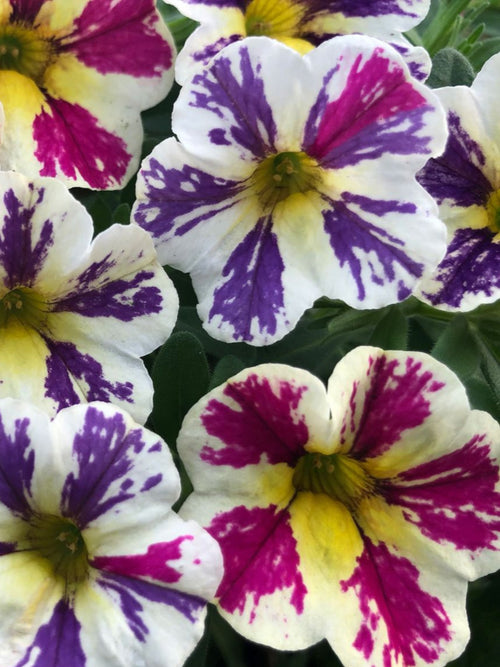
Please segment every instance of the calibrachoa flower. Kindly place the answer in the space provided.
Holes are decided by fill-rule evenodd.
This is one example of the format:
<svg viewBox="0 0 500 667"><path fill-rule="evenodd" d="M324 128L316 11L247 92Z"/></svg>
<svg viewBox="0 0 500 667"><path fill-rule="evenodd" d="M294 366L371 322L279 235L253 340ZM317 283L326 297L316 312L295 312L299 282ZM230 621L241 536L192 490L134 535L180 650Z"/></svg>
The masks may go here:
<svg viewBox="0 0 500 667"><path fill-rule="evenodd" d="M448 227L448 247L446 255L435 271L420 285L419 296L440 309L468 311L479 305L492 302L500 298L500 128L498 122L498 110L500 103L500 94L497 83L500 76L500 53L488 60L470 88L463 86L447 87L435 90L447 111L450 135L444 154L439 158L431 159L419 175L419 180L438 202L440 215Z"/></svg>
<svg viewBox="0 0 500 667"><path fill-rule="evenodd" d="M174 48L171 36L156 9L153 0L4 0L0 4L0 98L6 113L5 141L0 149L0 164L3 169L14 169L29 175L57 176L69 184L100 189L120 188L137 170L143 135L139 112L161 101L172 86Z"/></svg>
<svg viewBox="0 0 500 667"><path fill-rule="evenodd" d="M412 79L400 56L390 47L366 36L347 36L333 39L304 56L267 37L252 37L225 48L203 73L182 89L173 112L173 129L180 141L171 137L157 146L140 170L133 219L152 234L161 262L190 273L199 301L198 312L211 336L227 341L242 340L258 345L274 342L292 329L305 309L320 295L341 298L353 307L376 308L408 297L425 268L435 268L445 251L445 227L437 217L437 205L414 178L429 157L438 155L444 148L446 133L444 114L432 91Z"/></svg>
<svg viewBox="0 0 500 667"><path fill-rule="evenodd" d="M2 172L0 176L0 397L11 396L30 400L51 413L75 403L96 400L110 401L124 407L139 421L144 422L152 407L152 382L140 357L152 351L166 340L175 325L178 307L178 297L172 283L158 262L152 242L147 234L135 226L114 225L92 240L93 228L92 220L83 206L75 200L64 185L55 179L41 178L30 181L15 172Z"/></svg>
<svg viewBox="0 0 500 667"><path fill-rule="evenodd" d="M182 520L169 509L180 493L179 477L167 448L159 437L134 423L124 411L105 403L73 406L61 411L53 420L30 404L4 398L0 402L0 579L1 585L0 662L3 667L46 667L181 666L202 634L206 605L219 583L222 571L220 550L215 541L195 522Z"/></svg>
<svg viewBox="0 0 500 667"><path fill-rule="evenodd" d="M423 79L429 75L431 63L430 57L423 48L412 46L402 34L417 25L426 15L429 9L429 0L373 0L361 2L357 0L249 0L164 0L176 7L181 13L197 21L201 24L189 37L179 55L175 67L177 80L183 85L194 73L201 71L215 54L229 44L249 36L267 36L280 41L302 53L306 53L322 42L335 36L356 33L369 35L388 42L400 51L409 65L413 75Z"/></svg>
<svg viewBox="0 0 500 667"><path fill-rule="evenodd" d="M187 414L178 439L179 450L195 489L180 511L184 517L196 517L221 544L226 572L215 596L222 614L243 636L282 649L302 649L326 637L346 667L443 665L463 651L468 638L465 604L467 582L500 567L500 494L499 473L500 427L486 412L470 411L465 392L454 373L427 355L416 352L388 352L365 346L352 351L336 366L326 390L320 381L304 370L271 363L244 370L200 400Z"/></svg>

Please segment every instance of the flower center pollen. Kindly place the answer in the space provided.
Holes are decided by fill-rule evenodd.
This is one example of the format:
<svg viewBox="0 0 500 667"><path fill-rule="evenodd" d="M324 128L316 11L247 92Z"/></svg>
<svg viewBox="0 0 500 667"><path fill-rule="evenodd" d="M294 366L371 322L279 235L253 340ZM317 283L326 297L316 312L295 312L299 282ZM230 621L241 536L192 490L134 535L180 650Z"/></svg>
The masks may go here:
<svg viewBox="0 0 500 667"><path fill-rule="evenodd" d="M500 189L496 190L490 195L486 204L486 210L488 218L488 226L495 234L500 232Z"/></svg>
<svg viewBox="0 0 500 667"><path fill-rule="evenodd" d="M304 8L298 3L287 0L275 0L273 3L268 0L251 0L245 12L245 19L246 31L248 36L257 36L262 35L272 37L293 37L298 34L301 20L304 14Z"/></svg>
<svg viewBox="0 0 500 667"><path fill-rule="evenodd" d="M305 193L316 188L320 180L320 173L318 163L303 152L282 152L264 159L259 165L252 176L254 186L264 207L272 207L277 203L286 199L291 195L298 193Z"/></svg>
<svg viewBox="0 0 500 667"><path fill-rule="evenodd" d="M33 80L38 83L42 83L43 75L51 59L53 49L50 40L42 38L37 31L18 24L5 24L0 27L0 70L8 70L15 71Z"/></svg>
<svg viewBox="0 0 500 667"><path fill-rule="evenodd" d="M30 288L24 287L17 287L6 294L0 301L0 327L6 327L14 319L24 324L37 330L42 328L47 318L48 309L46 301L36 292Z"/></svg>
<svg viewBox="0 0 500 667"><path fill-rule="evenodd" d="M86 578L88 571L88 554L85 542L78 527L71 521L60 516L44 515L35 515L30 522L30 528L28 532L28 541L30 548L36 551L51 563L55 574L64 578L67 584L77 583Z"/></svg>
<svg viewBox="0 0 500 667"><path fill-rule="evenodd" d="M295 469L293 477L293 484L297 490L325 494L345 505L349 511L354 512L363 498L375 492L375 480L366 470L362 463L344 454L335 454L327 455L316 453L309 453L300 459Z"/></svg>

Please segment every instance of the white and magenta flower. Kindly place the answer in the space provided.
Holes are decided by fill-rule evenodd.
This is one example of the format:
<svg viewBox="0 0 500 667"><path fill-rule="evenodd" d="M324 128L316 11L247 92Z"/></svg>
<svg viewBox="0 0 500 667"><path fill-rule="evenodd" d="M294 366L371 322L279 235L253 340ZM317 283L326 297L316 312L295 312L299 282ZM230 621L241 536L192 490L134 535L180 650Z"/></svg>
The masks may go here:
<svg viewBox="0 0 500 667"><path fill-rule="evenodd" d="M65 186L56 179L40 178L30 181L15 172L2 172L0 176L0 397L11 396L29 400L51 413L75 403L95 400L110 401L127 409L137 421L144 422L152 407L152 382L140 357L152 351L166 340L173 328L177 317L178 297L172 283L158 262L152 242L147 233L135 226L114 225L92 240L93 228L92 220L83 206L73 198Z"/></svg>
<svg viewBox="0 0 500 667"><path fill-rule="evenodd" d="M175 67L177 80L183 85L193 75L200 72L220 50L229 44L249 36L267 36L280 41L303 54L308 52L321 43L335 36L350 34L366 34L388 42L402 53L414 76L423 80L428 76L431 66L430 57L423 48L412 46L402 33L411 29L423 20L429 9L429 0L294 0L164 0L176 7L181 13L199 22L200 26L190 36L179 54Z"/></svg>
<svg viewBox="0 0 500 667"><path fill-rule="evenodd" d="M4 398L0 402L0 583L1 587L0 656L1 667L63 667L181 666L202 635L207 599L211 598L223 574L219 545L197 523L180 519L171 509L180 492L179 477L167 447L159 437L134 423L124 411L105 403L72 406L59 412L51 423L48 416L30 404Z"/></svg>
<svg viewBox="0 0 500 667"><path fill-rule="evenodd" d="M226 572L215 596L220 612L240 633L253 640L284 650L304 648L326 637L345 667L444 665L462 652L469 636L465 607L467 582L500 567L500 427L487 413L470 410L464 388L450 370L424 353L387 351L363 346L352 351L336 366L326 389L319 380L304 370L271 363L244 370L200 400L186 415L178 440L179 452L195 489L181 509L181 516L196 517L221 544Z"/></svg>
<svg viewBox="0 0 500 667"><path fill-rule="evenodd" d="M448 227L448 244L447 253L437 268L420 284L418 296L439 309L468 311L482 304L492 303L500 297L500 127L498 121L500 94L497 83L500 76L500 56L498 53L487 61L470 88L465 86L446 87L435 90L447 111L450 135L443 156L430 160L418 176L419 180L438 202L440 215Z"/></svg>
<svg viewBox="0 0 500 667"><path fill-rule="evenodd" d="M445 226L437 217L437 205L414 178L429 157L441 154L447 137L444 113L433 92L413 79L398 53L380 41L362 36L345 36L328 41L303 57L277 41L257 36L226 47L199 76L182 89L173 113L173 129L179 140L171 137L157 146L140 170L133 219L153 236L161 262L190 273L199 302L198 311L208 333L225 341L241 340L257 345L273 343L293 328L306 308L322 295L341 299L356 308L375 308L407 298L426 269L435 267L445 252Z"/></svg>
<svg viewBox="0 0 500 667"><path fill-rule="evenodd" d="M59 177L68 184L99 189L121 188L137 170L143 134L139 112L163 100L172 85L174 49L172 38L156 9L153 0L5 0L0 5L0 100L4 106L6 117L5 137L0 152L1 169L14 169L32 177L39 175Z"/></svg>

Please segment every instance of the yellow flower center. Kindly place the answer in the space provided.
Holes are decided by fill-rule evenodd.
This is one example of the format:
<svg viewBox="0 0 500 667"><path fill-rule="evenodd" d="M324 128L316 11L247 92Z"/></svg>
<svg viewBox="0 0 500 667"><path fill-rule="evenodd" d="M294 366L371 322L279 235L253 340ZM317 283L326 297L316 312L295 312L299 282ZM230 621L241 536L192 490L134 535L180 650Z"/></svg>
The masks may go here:
<svg viewBox="0 0 500 667"><path fill-rule="evenodd" d="M268 208L296 193L305 193L316 188L320 180L320 172L317 162L302 152L283 152L267 158L261 162L252 175L253 185L264 208Z"/></svg>
<svg viewBox="0 0 500 667"><path fill-rule="evenodd" d="M488 227L495 233L500 232L500 189L496 189L490 196L486 204L486 209L488 220Z"/></svg>
<svg viewBox="0 0 500 667"><path fill-rule="evenodd" d="M27 536L27 546L49 561L56 576L61 576L69 584L75 584L86 578L88 571L88 554L85 542L78 527L71 521L60 516L44 515L34 515L31 520Z"/></svg>
<svg viewBox="0 0 500 667"><path fill-rule="evenodd" d="M375 480L367 471L362 463L344 454L336 454L326 455L318 453L310 453L301 457L295 469L293 477L293 484L298 491L309 491L315 493L323 493L344 504L350 512L355 512L361 500L375 491Z"/></svg>
<svg viewBox="0 0 500 667"><path fill-rule="evenodd" d="M11 321L16 320L29 327L39 330L43 327L47 319L48 313L47 301L35 291L27 287L17 287L6 294L0 301L0 327L7 327Z"/></svg>
<svg viewBox="0 0 500 667"><path fill-rule="evenodd" d="M33 80L39 84L42 82L44 73L52 57L53 48L50 40L45 38L36 30L17 24L6 24L0 26L0 70L8 70L15 71Z"/></svg>
<svg viewBox="0 0 500 667"><path fill-rule="evenodd" d="M245 22L247 35L257 36L262 35L275 38L284 37L293 37L298 35L301 20L304 14L304 8L296 2L292 2L289 0L251 0L245 12Z"/></svg>

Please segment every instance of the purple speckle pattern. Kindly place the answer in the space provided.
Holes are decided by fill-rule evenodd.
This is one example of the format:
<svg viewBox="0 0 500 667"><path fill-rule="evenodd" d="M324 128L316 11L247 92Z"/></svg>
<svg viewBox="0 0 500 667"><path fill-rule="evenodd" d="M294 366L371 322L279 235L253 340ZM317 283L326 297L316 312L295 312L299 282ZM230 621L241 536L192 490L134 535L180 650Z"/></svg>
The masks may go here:
<svg viewBox="0 0 500 667"><path fill-rule="evenodd" d="M81 402L81 398L75 390L72 380L78 384L85 383L85 398L88 402L101 400L109 402L115 399L132 403L134 399L134 385L130 382L113 382L106 378L101 363L91 355L83 353L71 342L57 341L44 337L45 342L49 351L49 355L46 360L47 373L44 385L46 397L52 399L57 405L59 409Z"/></svg>
<svg viewBox="0 0 500 667"><path fill-rule="evenodd" d="M230 208L236 203L238 194L244 190L245 186L239 182L222 179L187 165L179 169L164 167L156 158L149 158L141 169L141 174L146 183L146 191L147 199L138 199L134 213L134 221L157 239L173 234L183 236L203 222ZM160 181L161 185L157 186L156 181Z"/></svg>
<svg viewBox="0 0 500 667"><path fill-rule="evenodd" d="M141 599L162 605L173 607L189 621L195 623L202 609L206 606L206 602L200 598L165 587L152 584L142 580L110 573L101 572L97 582L118 604L132 632L138 641L145 642L149 633L149 629L143 618L144 609Z"/></svg>
<svg viewBox="0 0 500 667"><path fill-rule="evenodd" d="M194 61L202 63L203 65L207 65L214 56L226 46L241 39L241 34L233 34L231 35L222 37L212 43L205 45L203 49L193 52L192 57Z"/></svg>
<svg viewBox="0 0 500 667"><path fill-rule="evenodd" d="M234 250L222 270L222 277L227 279L214 292L212 305L209 314L209 321L219 316L223 323L227 323L234 329L233 340L253 341L254 336L251 325L257 319L257 328L260 334L264 333L272 336L277 332L278 317L283 314L284 304L284 291L282 281L282 275L285 267L278 246L278 239L273 230L272 216L267 216L259 219L254 227Z"/></svg>
<svg viewBox="0 0 500 667"><path fill-rule="evenodd" d="M33 205L29 208L18 197L14 190L8 189L3 196L4 215L1 228L0 247L0 262L6 274L5 287L11 289L20 285L28 287L33 285L39 272L43 266L53 242L53 223L47 219L42 223L38 237L34 243L32 220L37 206L43 201L45 194L45 188L36 189L32 183L28 186L32 193Z"/></svg>
<svg viewBox="0 0 500 667"><path fill-rule="evenodd" d="M498 534L500 530L500 493L495 489L499 476L498 464L490 457L491 449L483 434L477 434L459 449L400 473L396 480L387 482L382 490L383 495L387 502L402 507L407 520L419 527L423 534L435 542L453 544L456 548L474 551L482 549L497 549Z"/></svg>
<svg viewBox="0 0 500 667"><path fill-rule="evenodd" d="M85 420L81 429L74 437L73 450L78 466L77 473L69 472L64 484L61 501L61 511L64 516L72 517L81 529L100 516L111 511L120 511L119 505L134 497L140 490L135 482L131 485L129 481L137 456L141 453L145 446L141 433L141 429L127 430L123 415L118 413L108 417L97 408L89 406L85 414Z"/></svg>
<svg viewBox="0 0 500 667"><path fill-rule="evenodd" d="M382 667L391 667L396 664L415 665L418 657L427 663L435 662L443 651L443 644L451 640L450 621L439 599L422 589L419 584L419 572L411 562L390 552L384 543L376 545L364 536L364 551L357 560L357 566L349 580L341 582L342 590L346 592L353 588L359 600L359 605L363 620L353 645L371 665L373 660ZM386 632L387 636L379 658L372 656L378 636Z"/></svg>
<svg viewBox="0 0 500 667"><path fill-rule="evenodd" d="M217 514L207 529L218 542L223 554L225 573L216 595L222 608L230 613L237 611L242 613L249 601L253 606L250 616L250 624L253 620L261 597L287 588L291 589L289 602L294 608L297 614L302 614L307 590L302 578L296 544L289 522L289 515L287 511L279 511L272 505L266 508L238 506L228 512Z"/></svg>
<svg viewBox="0 0 500 667"><path fill-rule="evenodd" d="M9 434L0 415L0 503L17 515L26 519L30 514L31 483L34 469L35 455L28 432L29 418L15 420L14 431Z"/></svg>
<svg viewBox="0 0 500 667"><path fill-rule="evenodd" d="M155 277L152 271L143 270L135 274L132 278L114 280L105 284L101 284L88 291L84 291L85 280L79 281L78 289L56 302L53 307L54 312L68 311L89 317L111 317L127 323L138 317L161 312L163 303L162 293L158 287L141 284Z"/></svg>
<svg viewBox="0 0 500 667"><path fill-rule="evenodd" d="M463 127L457 114L450 110L448 117L449 135L444 153L440 157L430 159L422 170L418 173L417 178L421 184L435 199L440 205L445 202L454 206L467 207L475 205L484 206L493 189L492 185L483 173L485 159L482 149L467 132Z"/></svg>
<svg viewBox="0 0 500 667"><path fill-rule="evenodd" d="M444 305L456 309L460 308L465 297L471 296L492 300L495 295L500 296L500 243L495 241L496 234L488 227L478 229L468 228L458 229L454 234L448 246L446 254L432 277L436 289L428 292L428 284L424 285L423 294L431 304L437 306Z"/></svg>
<svg viewBox="0 0 500 667"><path fill-rule="evenodd" d="M421 15L420 2L416 0L412 2L397 0L308 0L307 5L310 12L316 15L324 12L333 13L338 13L350 18L355 17L365 18L390 15L401 16L407 16L417 18Z"/></svg>
<svg viewBox="0 0 500 667"><path fill-rule="evenodd" d="M308 442L309 434L304 418L299 411L299 405L306 387L297 385L289 381L281 380L274 385L265 377L252 373L240 382L229 381L223 391L224 397L236 403L234 408L226 403L214 398L209 401L201 416L203 426L208 434L220 440L223 445L219 450L205 444L200 453L201 459L212 465L228 465L238 469L250 464L258 464L263 455L271 465L283 462L293 466L304 452L304 445Z"/></svg>
<svg viewBox="0 0 500 667"><path fill-rule="evenodd" d="M346 413L342 430L341 443L346 442L345 435L347 428L355 432L350 436L352 440L350 454L359 459L377 457L390 449L392 445L400 441L404 433L423 424L431 414L431 402L434 394L442 390L444 385L436 379L431 371L423 369L421 361L409 356L403 362L398 359L388 359L384 354L374 359L371 357L368 371L369 383L363 399L358 399L359 384L354 385L350 400L350 410ZM355 423L352 408L360 411ZM358 404L359 400L364 400L361 409Z"/></svg>
<svg viewBox="0 0 500 667"><path fill-rule="evenodd" d="M245 45L239 48L239 63L241 82L237 80L231 68L232 61L223 55L214 60L210 68L194 77L191 92L192 97L191 106L211 111L218 120L225 119L223 132L228 143L240 146L257 159L276 152L275 143L277 130L271 109L267 101L263 80L260 75L261 64L251 62L249 52ZM222 138L219 134L215 143L220 144Z"/></svg>
<svg viewBox="0 0 500 667"><path fill-rule="evenodd" d="M63 665L74 667L85 667L89 664L83 651L80 638L81 626L70 604L64 600L60 600L54 608L52 616L47 624L41 626L38 630L32 644L28 648L23 658L14 667L59 667Z"/></svg>
<svg viewBox="0 0 500 667"><path fill-rule="evenodd" d="M35 156L40 163L40 175L56 177L61 173L66 177L74 179L80 176L94 189L105 189L122 182L132 158L123 139L100 126L98 120L82 107L62 99L56 99L47 95L45 107L40 114L35 117L33 125L33 138L36 145Z"/></svg>
<svg viewBox="0 0 500 667"><path fill-rule="evenodd" d="M137 77L159 77L173 65L173 53L170 45L158 30L161 20L155 9L155 0L89 0L85 5L81 14L75 19L73 31L62 40L61 49L72 53L87 66L93 68L102 73L116 72Z"/></svg>
<svg viewBox="0 0 500 667"><path fill-rule="evenodd" d="M324 228L329 238L331 246L342 267L347 265L357 287L357 296L360 301L365 300L367 294L362 272L369 268L369 281L377 285L393 283L396 278L396 267L403 269L409 279L408 286L399 284L398 298L403 299L409 296L415 280L423 274L423 265L413 260L402 241L388 233L383 227L383 219L385 215L396 213L412 214L416 209L413 203L387 200L382 201L344 192L341 200L335 201L323 197L330 208L323 211ZM378 218L380 224L373 224L354 210L354 206L359 207L362 211ZM380 266L375 266L368 256L374 253ZM364 257L360 258L362 252Z"/></svg>
<svg viewBox="0 0 500 667"><path fill-rule="evenodd" d="M432 109L424 97L408 79L403 68L395 64L382 48L376 48L367 61L360 54L352 65L340 96L332 101L329 100L328 87L339 66L334 67L324 78L324 83L311 110L305 126L303 145L306 152L317 159L322 166L329 168L342 168L367 159L377 159L386 153L402 155L430 154L429 144L431 137L421 133L425 126L425 114Z"/></svg>

